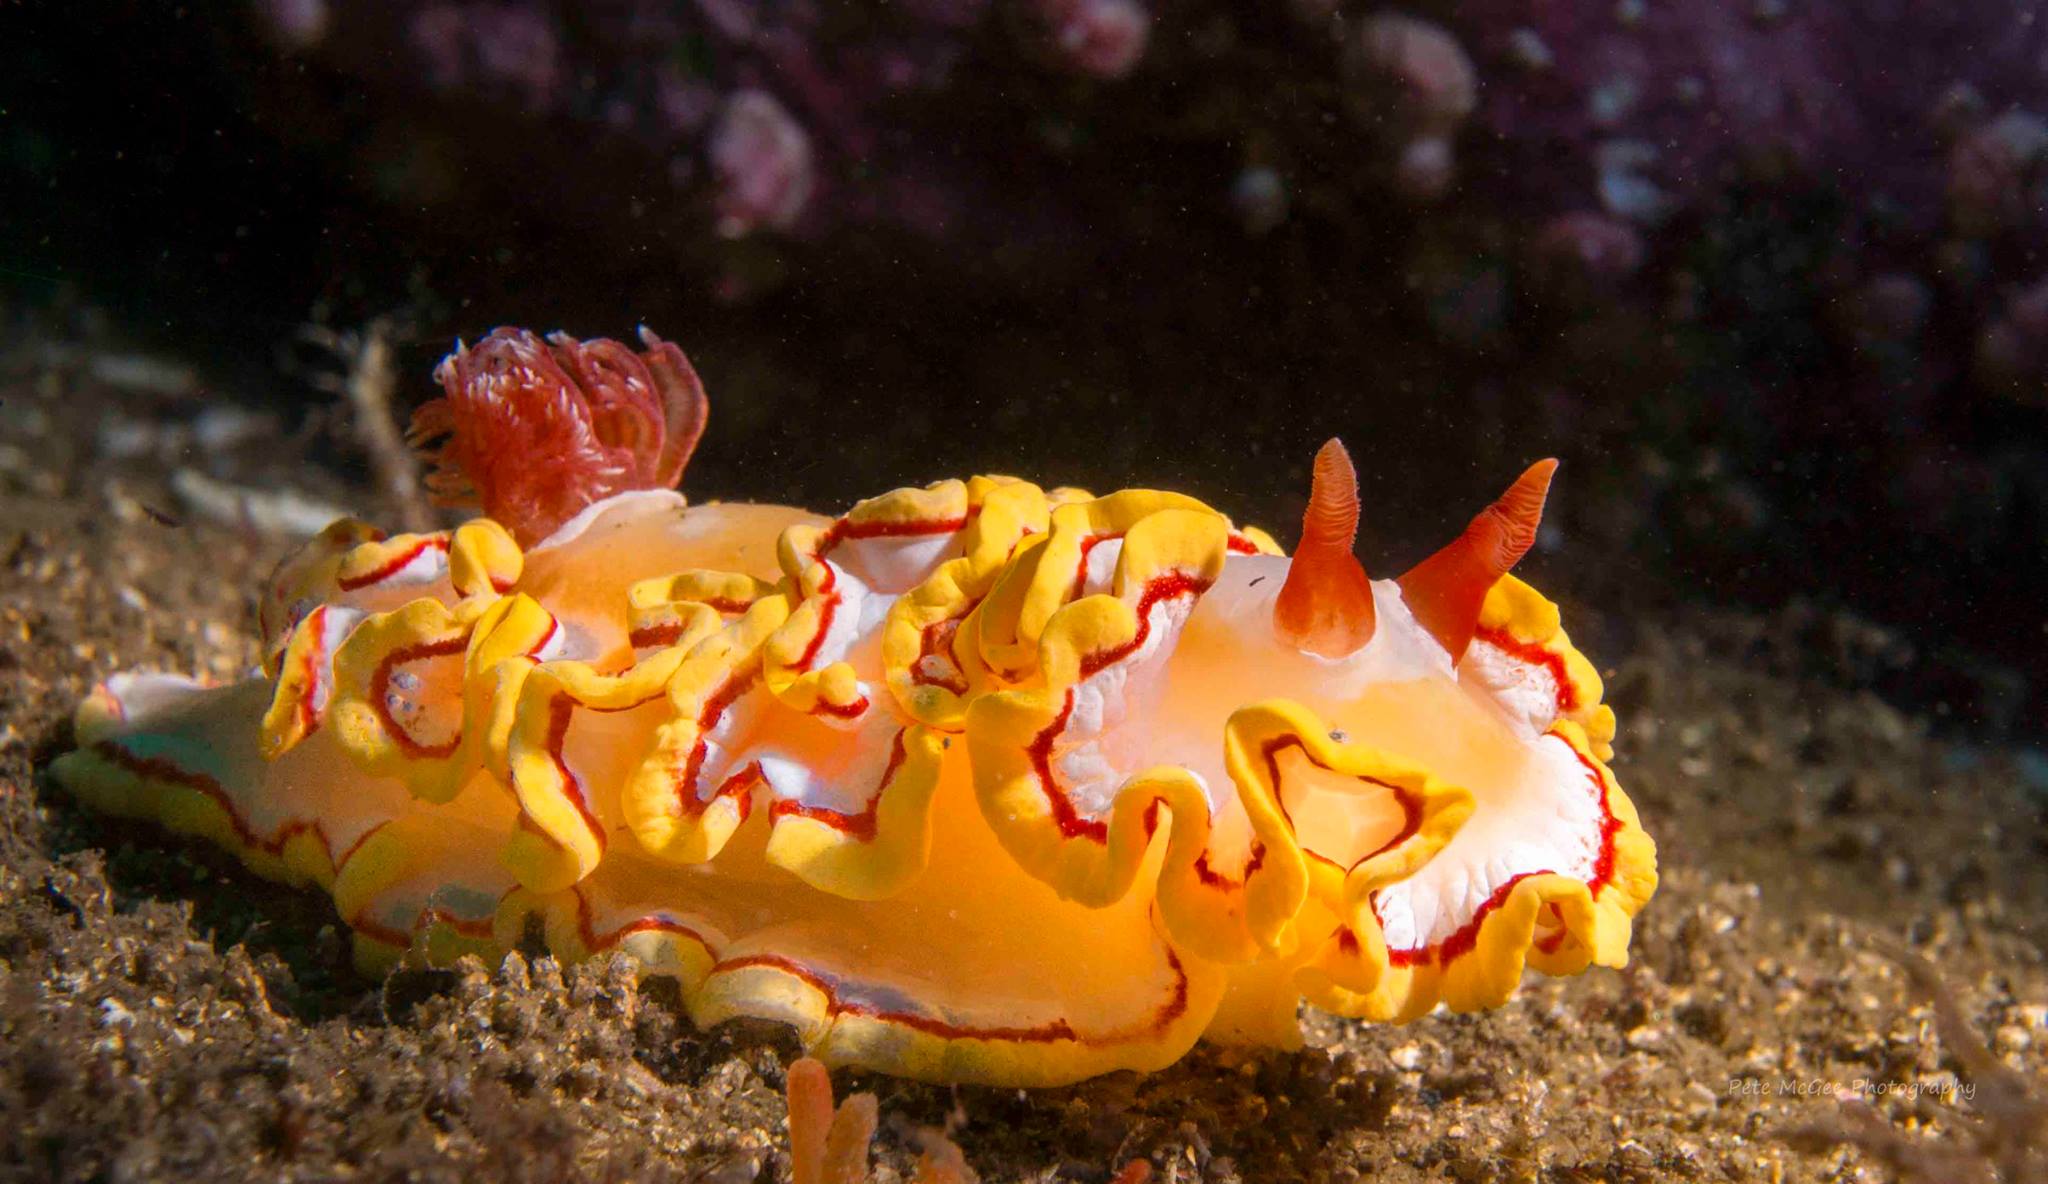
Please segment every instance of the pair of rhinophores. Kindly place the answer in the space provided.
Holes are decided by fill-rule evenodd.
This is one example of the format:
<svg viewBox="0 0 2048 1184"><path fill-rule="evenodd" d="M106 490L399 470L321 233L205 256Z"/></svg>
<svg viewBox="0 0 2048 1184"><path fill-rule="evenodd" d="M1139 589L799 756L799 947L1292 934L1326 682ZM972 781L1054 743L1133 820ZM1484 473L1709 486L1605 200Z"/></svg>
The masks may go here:
<svg viewBox="0 0 2048 1184"><path fill-rule="evenodd" d="M1172 1063L1200 1037L1294 1046L1298 1001L1376 1021L1501 1005L1528 964L1554 975L1625 963L1632 919L1655 889L1654 847L1607 766L1615 719L1552 603L1507 572L1532 542L1554 463L1538 462L1449 545L1397 580L1370 580L1351 552L1360 508L1350 459L1334 439L1320 452L1295 554L1188 496L1140 488L1099 497L1003 476L888 491L832 518L785 506L687 502L673 490L706 422L704 391L681 350L643 331L644 348L503 329L447 358L413 430L438 463L433 488L486 513L450 531L392 536L344 519L283 563L262 593L263 669L226 687L159 673L116 674L78 709L77 750L58 759L55 777L86 803L220 843L262 876L329 891L366 968L501 953L538 933L564 959L623 949L651 974L674 975L698 1024L744 1015L785 1021L826 1061L933 1080L1035 1085Z"/></svg>

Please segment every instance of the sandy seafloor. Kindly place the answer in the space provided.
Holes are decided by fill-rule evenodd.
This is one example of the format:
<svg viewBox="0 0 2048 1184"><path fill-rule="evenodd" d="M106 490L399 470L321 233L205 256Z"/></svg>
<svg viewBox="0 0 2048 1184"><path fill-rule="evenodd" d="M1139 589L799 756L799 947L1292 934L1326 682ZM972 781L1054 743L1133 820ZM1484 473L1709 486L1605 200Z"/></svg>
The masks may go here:
<svg viewBox="0 0 2048 1184"><path fill-rule="evenodd" d="M1956 1068L1898 967L1872 949L1875 934L1902 938L1933 959L1999 1056L2031 1076L2048 1067L2048 979L2038 938L2048 887L2039 801L2005 755L1945 741L1855 685L1867 651L1890 643L1854 621L1690 611L1629 627L1627 652L1596 652L1622 723L1616 769L1660 847L1663 886L1639 922L1630 968L1528 983L1500 1011L1385 1028L1308 1015L1309 1049L1283 1054L1202 1047L1170 1070L1037 1092L937 1087L841 1072L837 1083L879 1093L878 1179L907 1175L919 1127L947 1123L984 1180L1100 1180L1140 1156L1165 1180L1849 1180L1887 1177L1865 1153L1786 1140L1789 1129L1838 1117L1841 1092L1883 1082L1877 1110L1911 1138L1967 1143L1986 1098L1946 1088ZM107 442L148 418L149 397L107 386L76 356L27 349L0 368L0 1180L770 1180L788 1176L780 1086L795 1042L772 1026L695 1032L663 983L637 987L624 965L559 968L547 961L465 973L403 972L383 984L356 977L326 899L269 885L209 848L87 815L54 792L39 770L67 744L70 706L108 671L137 665L231 676L254 661L252 590L288 544L184 510L167 481L206 444L159 431ZM211 463L254 484L280 482L346 504L375 504L288 439L257 433ZM1567 600L1568 625L1600 610Z"/></svg>

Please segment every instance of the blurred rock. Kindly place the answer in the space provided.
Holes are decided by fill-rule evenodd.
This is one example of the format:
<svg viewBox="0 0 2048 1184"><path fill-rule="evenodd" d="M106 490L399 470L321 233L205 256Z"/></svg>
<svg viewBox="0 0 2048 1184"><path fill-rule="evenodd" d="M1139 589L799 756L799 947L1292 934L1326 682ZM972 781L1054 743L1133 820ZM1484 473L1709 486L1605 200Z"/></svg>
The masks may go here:
<svg viewBox="0 0 2048 1184"><path fill-rule="evenodd" d="M811 142L804 130L771 94L756 90L735 92L726 102L710 139L709 158L718 189L715 199L718 233L727 238L738 238L760 227L786 232L795 226L807 207L816 183Z"/></svg>
<svg viewBox="0 0 2048 1184"><path fill-rule="evenodd" d="M254 7L258 19L281 48L289 52L303 51L317 45L326 35L331 14L327 0L256 0Z"/></svg>
<svg viewBox="0 0 2048 1184"><path fill-rule="evenodd" d="M1285 183L1276 171L1268 167L1256 166L1244 170L1232 184L1229 201L1248 235L1260 238L1286 221L1290 207Z"/></svg>
<svg viewBox="0 0 2048 1184"><path fill-rule="evenodd" d="M1054 42L1063 56L1080 72L1110 80L1127 74L1142 57L1149 37L1151 17L1138 0L1040 0L1043 15L1052 30Z"/></svg>
<svg viewBox="0 0 2048 1184"><path fill-rule="evenodd" d="M1441 197L1455 177L1453 139L1477 104L1478 80L1474 67L1455 37L1440 25L1397 12L1383 11L1368 18L1348 46L1346 58L1347 95L1355 119L1393 153L1397 189L1410 198L1425 201Z"/></svg>
<svg viewBox="0 0 2048 1184"><path fill-rule="evenodd" d="M2048 189L2048 123L2028 112L2013 109L1963 136L1950 153L1947 191L1949 211L1962 234L1979 237L2021 225L2041 215Z"/></svg>
<svg viewBox="0 0 2048 1184"><path fill-rule="evenodd" d="M1579 211L1554 217L1540 229L1531 247L1536 273L1549 288L1581 303L1613 294L1642 267L1646 251L1640 235L1628 223L1594 211Z"/></svg>
<svg viewBox="0 0 2048 1184"><path fill-rule="evenodd" d="M2010 123L1945 171L1967 174L1954 182L1943 176L1941 139L1975 112L2048 100L2048 78L2038 65L2048 45L2048 5L2039 0L1941 5L1879 0L1760 5L1753 0L1615 4L1615 0L1469 0L1456 6L1454 26L1485 62L1512 66L1490 77L1480 118L1503 140L1518 165L1514 184L1529 200L1561 210L1586 204L1589 184L1624 199L1604 202L1613 212L1645 208L1636 198L1652 184L1680 210L1759 162L1817 182L1839 173L1855 177L1858 200L1884 203L1925 228L1938 219L1945 184L1967 190L1966 204L2003 202L2014 163L2032 151ZM1620 170L1595 158L1613 140L1654 146L1658 155Z"/></svg>
<svg viewBox="0 0 2048 1184"><path fill-rule="evenodd" d="M1996 318L1980 333L1975 350L1973 375L1986 389L2010 401L2048 408L2048 276L2015 291L2005 302Z"/></svg>

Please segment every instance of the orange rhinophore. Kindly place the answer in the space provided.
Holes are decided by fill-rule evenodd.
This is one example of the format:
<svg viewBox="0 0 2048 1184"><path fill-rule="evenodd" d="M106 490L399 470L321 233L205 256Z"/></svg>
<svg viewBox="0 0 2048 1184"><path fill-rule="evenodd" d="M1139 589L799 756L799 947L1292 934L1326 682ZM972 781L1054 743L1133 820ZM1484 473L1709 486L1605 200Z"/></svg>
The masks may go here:
<svg viewBox="0 0 2048 1184"><path fill-rule="evenodd" d="M1333 437L1322 446L1315 458L1309 504L1304 513L1301 541L1273 610L1273 624L1283 639L1296 647L1331 659L1353 654L1371 640L1375 629L1375 611L1370 580L1353 552L1360 514L1357 477L1348 453L1340 441Z"/></svg>
<svg viewBox="0 0 2048 1184"><path fill-rule="evenodd" d="M1201 1038L1298 1047L1300 1003L1381 1022L1502 1005L1530 967L1553 975L1627 964L1632 921L1656 888L1655 848L1609 767L1616 720L1553 603L1507 571L1532 537L1552 466L1536 465L1455 543L1401 580L1370 580L1351 551L1359 515L1357 477L1340 443L1322 448L1297 554L1191 496L1143 487L1096 495L993 475L890 490L827 517L793 507L688 499L672 488L700 429L704 400L677 349L648 334L645 350L502 330L443 364L447 395L422 421L440 440L443 492L476 495L487 515L445 530L393 535L345 520L310 541L260 587L261 669L224 687L155 672L115 673L82 704L53 778L88 805L221 844L261 876L329 893L365 970L502 955L538 934L565 961L619 952L667 978L698 1025L746 1016L791 1024L818 1061L940 1081L1040 1086L1171 1064ZM791 1074L800 1180L857 1179L872 1111L832 1111L820 1069ZM958 1157L932 1153L932 1181L963 1176Z"/></svg>
<svg viewBox="0 0 2048 1184"><path fill-rule="evenodd" d="M1455 661L1463 657L1477 629L1485 597L1501 577L1509 572L1535 541L1550 482L1559 462L1546 458L1530 466L1503 495L1473 519L1460 536L1399 578L1401 592L1418 621L1440 642Z"/></svg>

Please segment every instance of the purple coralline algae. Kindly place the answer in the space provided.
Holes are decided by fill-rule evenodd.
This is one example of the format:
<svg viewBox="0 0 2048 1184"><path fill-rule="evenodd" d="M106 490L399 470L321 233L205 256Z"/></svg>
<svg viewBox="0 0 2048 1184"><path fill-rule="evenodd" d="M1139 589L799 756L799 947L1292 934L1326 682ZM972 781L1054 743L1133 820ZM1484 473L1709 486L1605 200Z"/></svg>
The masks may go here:
<svg viewBox="0 0 2048 1184"><path fill-rule="evenodd" d="M2048 98L2048 2L1930 4L1915 0L1842 0L1836 3L1787 3L1782 0L1688 0L1684 3L1601 0L1473 0L1455 6L1452 27L1466 37L1485 79L1480 118L1515 156L1514 185L1531 201L1561 211L1596 201L1611 214L1651 225L1743 173L1854 176L1863 196L1925 222L1941 214L1946 190L1959 212L2009 211L2043 147L2040 121L2014 108ZM1972 104L1982 111L1972 126L1956 127L1959 94L1965 124ZM1950 152L1943 140L1960 135Z"/></svg>
<svg viewBox="0 0 2048 1184"><path fill-rule="evenodd" d="M1640 233L1626 221L1600 211L1580 210L1560 215L1543 224L1532 246L1534 269L1554 287L1579 297L1610 296L1642 267L1646 250Z"/></svg>
<svg viewBox="0 0 2048 1184"><path fill-rule="evenodd" d="M421 5L382 0L336 5L323 0L260 0L254 7L271 43L414 103L444 102L591 130L636 147L685 193L705 199L709 227L722 238L777 231L813 237L843 225L896 225L941 238L980 193L947 158L903 125L906 102L958 94L959 70L992 35L1038 72L1112 86L1141 67L1154 21L1143 0L982 0L923 0L861 8L804 0L606 0L439 0Z"/></svg>
<svg viewBox="0 0 2048 1184"><path fill-rule="evenodd" d="M1454 180L1454 138L1478 102L1478 79L1473 66L1457 39L1440 25L1396 12L1383 10L1368 17L1348 40L1345 64L1354 117L1391 150L1396 189L1415 200L1440 198Z"/></svg>
<svg viewBox="0 0 2048 1184"><path fill-rule="evenodd" d="M1974 361L1974 375L1988 391L2020 403L2048 406L2048 275L2013 291L1978 337Z"/></svg>
<svg viewBox="0 0 2048 1184"><path fill-rule="evenodd" d="M728 238L740 237L761 226L786 232L797 224L809 201L815 182L811 143L807 133L772 94L755 89L737 91L726 100L710 139L708 153L716 184L717 230Z"/></svg>
<svg viewBox="0 0 2048 1184"><path fill-rule="evenodd" d="M1135 0L1039 0L1041 13L1052 30L1054 42L1068 61L1080 71L1102 78L1116 78L1128 73L1143 55L1150 29L1150 14Z"/></svg>

